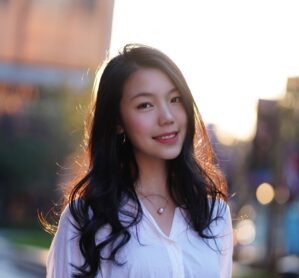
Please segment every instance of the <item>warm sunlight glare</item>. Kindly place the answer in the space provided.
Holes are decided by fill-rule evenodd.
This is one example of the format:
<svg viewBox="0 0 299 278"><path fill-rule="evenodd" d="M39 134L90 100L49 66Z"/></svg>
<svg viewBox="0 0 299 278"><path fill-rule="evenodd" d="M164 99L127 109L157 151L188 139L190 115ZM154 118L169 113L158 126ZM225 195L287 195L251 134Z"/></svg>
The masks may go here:
<svg viewBox="0 0 299 278"><path fill-rule="evenodd" d="M142 0L115 0L114 17L112 33L111 50L112 57L125 43L136 42L150 45L159 48L171 57L180 67L187 79L205 122L215 124L223 140L228 142L231 137L238 139L245 140L251 139L255 131L257 102L259 98L278 99L283 97L288 76L299 75L299 36L297 36L299 21L297 13L299 6L299 1L260 1L256 0L246 1L229 0L225 1L204 1L154 0L150 1Z"/></svg>

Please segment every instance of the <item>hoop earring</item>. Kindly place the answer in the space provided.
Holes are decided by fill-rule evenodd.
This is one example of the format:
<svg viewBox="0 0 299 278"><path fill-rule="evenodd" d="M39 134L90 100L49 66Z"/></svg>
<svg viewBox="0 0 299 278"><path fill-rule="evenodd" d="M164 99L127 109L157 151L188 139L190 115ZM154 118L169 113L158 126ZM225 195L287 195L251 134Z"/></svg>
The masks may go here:
<svg viewBox="0 0 299 278"><path fill-rule="evenodd" d="M125 144L126 142L126 135L124 132L122 135L122 144Z"/></svg>

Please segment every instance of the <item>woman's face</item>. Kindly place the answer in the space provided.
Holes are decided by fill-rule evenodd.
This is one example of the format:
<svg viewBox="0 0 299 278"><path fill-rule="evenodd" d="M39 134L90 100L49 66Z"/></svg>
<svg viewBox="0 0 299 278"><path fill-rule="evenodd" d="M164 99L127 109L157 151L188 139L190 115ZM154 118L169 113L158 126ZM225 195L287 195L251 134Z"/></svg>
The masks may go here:
<svg viewBox="0 0 299 278"><path fill-rule="evenodd" d="M131 75L124 85L122 97L120 104L121 126L120 131L124 131L126 135L130 140L133 146L134 153L137 160L144 159L159 159L166 160L175 158L180 154L186 134L187 122L187 115L181 99L180 94L168 76L158 69L150 68L141 68Z"/></svg>

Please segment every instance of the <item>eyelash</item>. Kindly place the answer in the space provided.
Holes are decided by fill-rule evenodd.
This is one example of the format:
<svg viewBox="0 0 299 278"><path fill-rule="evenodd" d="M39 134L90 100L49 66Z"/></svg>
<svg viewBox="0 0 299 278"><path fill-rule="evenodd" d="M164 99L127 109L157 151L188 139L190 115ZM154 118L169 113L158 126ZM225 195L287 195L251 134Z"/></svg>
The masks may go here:
<svg viewBox="0 0 299 278"><path fill-rule="evenodd" d="M147 109L153 106L152 104L148 102L146 102L139 104L137 107L137 109ZM174 97L171 99L171 103L181 103L182 101L182 100L181 96L177 96L175 97Z"/></svg>
<svg viewBox="0 0 299 278"><path fill-rule="evenodd" d="M173 98L172 97L171 102L177 103L181 103L182 101L182 100L181 96L177 96Z"/></svg>
<svg viewBox="0 0 299 278"><path fill-rule="evenodd" d="M146 109L152 107L152 105L150 103L146 102L144 103L142 103L137 106L137 109Z"/></svg>

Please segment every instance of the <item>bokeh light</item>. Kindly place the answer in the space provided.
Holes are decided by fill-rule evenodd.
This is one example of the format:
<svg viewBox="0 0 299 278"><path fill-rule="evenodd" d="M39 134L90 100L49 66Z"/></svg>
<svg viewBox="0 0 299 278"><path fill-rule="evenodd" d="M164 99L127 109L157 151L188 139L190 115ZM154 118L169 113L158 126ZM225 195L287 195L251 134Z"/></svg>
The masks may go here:
<svg viewBox="0 0 299 278"><path fill-rule="evenodd" d="M249 245L245 246L243 246L243 247L239 252L239 261L243 264L249 264L254 262L257 258L259 254L258 255L258 251L256 247Z"/></svg>
<svg viewBox="0 0 299 278"><path fill-rule="evenodd" d="M243 208L240 209L238 214L241 219L250 219L254 220L256 216L256 212L254 207L252 205L248 204L245 205L241 207Z"/></svg>
<svg viewBox="0 0 299 278"><path fill-rule="evenodd" d="M256 197L259 203L263 204L261 205L266 205L270 203L274 198L275 193L273 187L273 186L268 183L263 183L259 185L256 191Z"/></svg>
<svg viewBox="0 0 299 278"><path fill-rule="evenodd" d="M255 240L256 234L256 230L255 225L253 221L249 219L247 219L239 222L236 227L236 238L239 244L243 245L247 245L251 243Z"/></svg>

